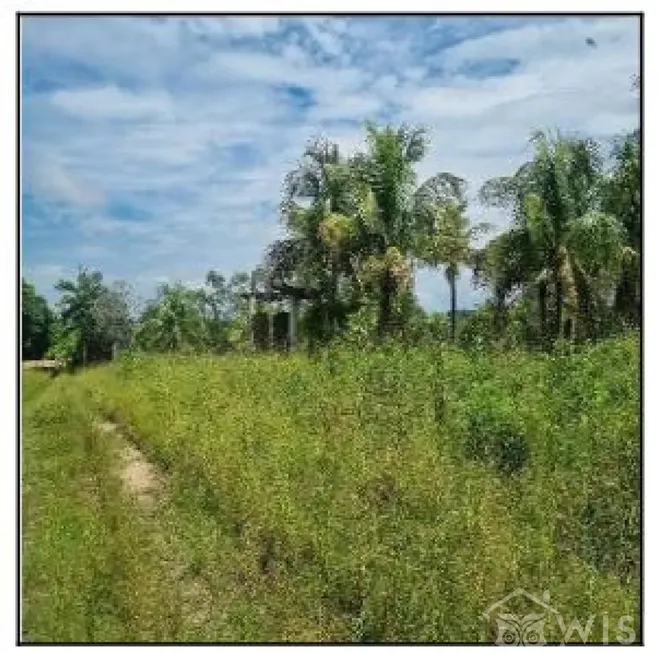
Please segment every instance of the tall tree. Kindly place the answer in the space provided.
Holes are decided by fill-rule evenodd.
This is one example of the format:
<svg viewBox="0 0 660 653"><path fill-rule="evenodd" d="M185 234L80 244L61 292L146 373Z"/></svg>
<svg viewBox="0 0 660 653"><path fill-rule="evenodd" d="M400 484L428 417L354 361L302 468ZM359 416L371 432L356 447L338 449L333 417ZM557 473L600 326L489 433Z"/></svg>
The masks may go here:
<svg viewBox="0 0 660 653"><path fill-rule="evenodd" d="M113 289L106 287L103 283L103 275L97 271L89 271L81 266L75 280L60 280L55 287L62 294L59 301L60 319L59 337L68 343L66 349L71 351L72 362L85 364L91 361L111 359L114 343L126 343L130 336L131 324L128 304L123 290L118 286Z"/></svg>
<svg viewBox="0 0 660 653"><path fill-rule="evenodd" d="M527 229L514 227L489 240L484 247L475 252L472 259L473 269L473 279L476 286L492 290L491 300L494 306L494 330L497 336L501 336L506 325L508 306L511 302L521 299L523 294L533 289L528 288L527 282L534 276L539 268ZM535 288L539 295L539 334L545 333L547 328L546 310L547 306L546 284L537 283Z"/></svg>
<svg viewBox="0 0 660 653"><path fill-rule="evenodd" d="M204 350L208 344L203 316L200 304L200 295L198 291L187 288L180 284L171 285L165 283L159 287L156 300L148 305L140 319L136 335L136 343L145 349L166 352L185 350Z"/></svg>
<svg viewBox="0 0 660 653"><path fill-rule="evenodd" d="M556 137L539 132L531 138L536 150L533 160L521 167L513 177L490 180L481 190L482 199L489 203L513 209L515 227L526 230L533 250L532 263L528 270L532 275L528 282L536 284L539 289L540 315L545 316L545 304L550 290L554 301L552 329L544 335L554 338L574 334L579 314L587 325L592 321L594 313L605 301L612 282L620 267L624 253L621 226L614 217L602 211L602 160L596 144L590 140ZM565 310L570 320L565 323Z"/></svg>
<svg viewBox="0 0 660 653"><path fill-rule="evenodd" d="M133 333L133 318L130 313L133 300L131 287L123 281L117 281L104 288L94 306L94 314L95 322L103 334L103 338L110 343L112 352L130 345Z"/></svg>
<svg viewBox="0 0 660 653"><path fill-rule="evenodd" d="M340 154L336 145L322 139L308 145L297 168L287 175L284 185L284 199L281 210L288 237L274 243L266 255L266 266L270 279L277 282L282 289L292 286L305 289L313 304L307 316L313 324L310 331L321 340L331 337L345 317L346 306L340 295L341 281L351 274L350 249L346 246L351 237L352 188L353 183L351 166Z"/></svg>
<svg viewBox="0 0 660 653"><path fill-rule="evenodd" d="M442 173L422 184L416 194L416 210L420 223L417 251L419 258L426 264L434 267L445 266L445 274L450 290L450 337L453 342L456 337L456 323L457 297L456 284L460 271L460 266L467 264L473 259L473 244L476 237L487 230L488 226L484 222L473 226L464 212L467 206L466 191L466 183L461 179L447 173Z"/></svg>
<svg viewBox="0 0 660 653"><path fill-rule="evenodd" d="M369 275L375 276L380 298L378 329L381 337L391 331L394 299L397 293L411 276L411 260L414 254L416 227L416 217L414 209L414 198L417 180L414 165L422 160L427 150L426 131L420 128L386 126L382 129L371 123L367 125L367 153L355 156L352 164L359 180L365 184L368 190L362 194L364 208L359 212L359 246L365 255L363 266Z"/></svg>
<svg viewBox="0 0 660 653"><path fill-rule="evenodd" d="M642 227L641 222L641 146L639 130L636 130L616 140L613 150L614 165L606 180L604 190L604 206L606 211L617 217L624 227L626 251L620 277L617 284L615 302L615 309L630 325L639 325L641 320L640 263Z"/></svg>
<svg viewBox="0 0 660 653"><path fill-rule="evenodd" d="M230 324L228 334L228 339L231 346L239 349L250 343L251 337L249 319L249 302L243 295L251 289L252 277L256 282L259 278L265 276L256 269L252 274L243 271L234 273L230 278L228 283L229 303L229 316Z"/></svg>
<svg viewBox="0 0 660 653"><path fill-rule="evenodd" d="M43 358L50 346L51 329L53 325L53 316L46 300L41 296L37 294L34 285L22 278L22 295L21 299L22 317L21 328L22 350L22 358L26 360L34 360Z"/></svg>
<svg viewBox="0 0 660 653"><path fill-rule="evenodd" d="M210 347L217 352L226 350L230 344L228 336L231 312L230 301L230 290L224 276L214 270L210 270L206 277L205 287L200 290L201 307L207 327Z"/></svg>

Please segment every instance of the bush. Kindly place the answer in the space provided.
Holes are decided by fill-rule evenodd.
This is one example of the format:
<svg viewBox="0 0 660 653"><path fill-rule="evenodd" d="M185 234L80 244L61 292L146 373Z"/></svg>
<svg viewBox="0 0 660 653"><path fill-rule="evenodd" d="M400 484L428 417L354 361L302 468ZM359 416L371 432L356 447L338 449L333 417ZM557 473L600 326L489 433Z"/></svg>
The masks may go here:
<svg viewBox="0 0 660 653"><path fill-rule="evenodd" d="M471 409L468 430L465 447L467 456L471 459L493 465L497 470L506 475L511 475L520 473L530 458L530 448L528 440L511 418L507 411L486 403L480 403Z"/></svg>
<svg viewBox="0 0 660 653"><path fill-rule="evenodd" d="M490 344L494 341L495 337L493 330L493 317L492 310L488 307L482 307L460 321L457 337L460 345L469 349Z"/></svg>

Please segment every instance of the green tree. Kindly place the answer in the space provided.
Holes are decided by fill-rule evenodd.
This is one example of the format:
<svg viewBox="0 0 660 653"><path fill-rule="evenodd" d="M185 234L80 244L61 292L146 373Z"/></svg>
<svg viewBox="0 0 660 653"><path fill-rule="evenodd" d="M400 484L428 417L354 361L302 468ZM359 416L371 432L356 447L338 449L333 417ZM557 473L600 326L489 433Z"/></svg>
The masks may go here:
<svg viewBox="0 0 660 653"><path fill-rule="evenodd" d="M77 364L110 359L115 345L126 345L130 339L131 331L131 322L125 287L120 284L111 289L103 284L103 277L101 273L80 267L75 280L60 280L55 287L62 294L58 303L60 322L56 344L56 350L62 349L70 352L71 362ZM63 340L66 346L60 347L58 340Z"/></svg>
<svg viewBox="0 0 660 653"><path fill-rule="evenodd" d="M345 292L348 280L353 278L352 219L355 201L353 190L355 184L350 163L341 156L336 145L322 139L307 146L300 164L287 175L284 184L284 200L281 207L283 220L288 233L287 237L274 243L267 253L266 266L271 281L286 294L300 294L313 303L307 314L311 339L326 340L334 335L351 310Z"/></svg>
<svg viewBox="0 0 660 653"><path fill-rule="evenodd" d="M129 346L132 338L134 324L130 312L133 301L131 287L123 281L116 281L108 287L104 287L94 306L94 315L96 323L103 334L103 338L111 343L112 348L122 349Z"/></svg>
<svg viewBox="0 0 660 653"><path fill-rule="evenodd" d="M230 289L224 277L213 269L207 273L205 286L200 291L201 308L207 327L210 348L217 352L225 351L229 346L229 329L231 320Z"/></svg>
<svg viewBox="0 0 660 653"><path fill-rule="evenodd" d="M640 282L641 276L640 261L642 228L641 223L641 146L639 130L636 130L616 140L613 150L614 165L606 179L604 190L604 207L607 212L617 217L625 231L625 243L626 249L620 277L617 284L614 306L617 313L629 324L639 326L641 318L641 289Z"/></svg>
<svg viewBox="0 0 660 653"><path fill-rule="evenodd" d="M22 278L22 295L21 299L22 317L21 326L22 356L23 360L34 360L43 358L49 348L53 319L53 315L46 300L41 296L37 294L34 285Z"/></svg>
<svg viewBox="0 0 660 653"><path fill-rule="evenodd" d="M270 249L267 258L269 269L281 287L293 283L304 286L313 305L306 315L323 330L335 333L339 325L345 325L347 317L375 298L378 304L377 334L381 337L392 333L397 322L400 326L413 314L405 297L412 292L415 259L420 253L420 233L428 231L423 256L429 259L432 234L438 235L438 216L444 216L444 251L448 277L454 291L458 267L466 257L461 239L467 237L469 247L474 231L462 218L465 204L458 177L444 173L429 180L418 189L414 167L425 155L427 144L425 129L368 124L366 130L366 151L347 159L341 158L337 146L319 140L307 149L301 165L286 177L283 210L289 237L276 242ZM460 217L448 207L451 201L461 204ZM451 225L463 232L448 233Z"/></svg>
<svg viewBox="0 0 660 653"><path fill-rule="evenodd" d="M51 343L47 353L48 358L64 362L70 365L80 358L80 353L82 346L81 334L78 328L66 325L60 317L57 316L53 323Z"/></svg>
<svg viewBox="0 0 660 653"><path fill-rule="evenodd" d="M162 284L158 290L156 299L148 305L140 318L135 337L137 345L147 350L166 352L185 350L202 351L208 346L208 342L203 313L201 309L199 292L185 287L180 284Z"/></svg>
<svg viewBox="0 0 660 653"><path fill-rule="evenodd" d="M411 280L416 235L417 217L413 207L417 181L414 165L422 160L427 150L426 131L420 128L386 126L382 129L371 123L367 125L367 152L354 157L352 165L357 177L366 187L361 193L360 209L356 212L357 222L357 244L361 257L361 275L368 281L375 281L379 297L379 309L378 332L381 337L391 332L394 301L397 294Z"/></svg>
<svg viewBox="0 0 660 653"><path fill-rule="evenodd" d="M523 228L514 227L500 234L488 241L485 246L475 252L472 259L474 284L478 287L489 289L492 293L490 300L493 306L493 330L498 337L503 335L507 325L510 306L536 291L538 295L539 313L539 327L536 340L547 330L546 310L547 306L547 283L528 284L529 279L534 277L538 266L528 231Z"/></svg>
<svg viewBox="0 0 660 653"><path fill-rule="evenodd" d="M453 342L456 338L456 321L457 299L456 283L460 272L460 266L468 264L472 259L474 251L474 241L477 236L487 230L488 225L481 223L473 226L464 212L467 206L466 191L466 183L461 179L444 172L424 183L417 192L417 212L420 219L420 233L417 248L417 253L422 262L433 267L445 266L445 274L450 290L450 337Z"/></svg>
<svg viewBox="0 0 660 653"><path fill-rule="evenodd" d="M488 203L513 208L514 226L527 232L531 246L527 269L530 276L526 282L538 286L542 330L545 338L552 339L567 335L575 336L579 315L588 333L595 314L602 310L625 255L622 228L615 217L602 211L602 160L596 144L587 139L554 137L538 132L531 138L536 150L533 160L521 167L513 177L490 180L481 190L481 197ZM554 304L552 329L545 325L546 303L551 292Z"/></svg>

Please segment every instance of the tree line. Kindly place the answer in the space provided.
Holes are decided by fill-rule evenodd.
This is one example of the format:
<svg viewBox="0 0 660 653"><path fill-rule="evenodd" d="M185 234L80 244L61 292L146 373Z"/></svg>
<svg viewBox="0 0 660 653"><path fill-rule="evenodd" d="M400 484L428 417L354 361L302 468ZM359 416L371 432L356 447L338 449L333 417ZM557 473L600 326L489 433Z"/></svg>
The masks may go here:
<svg viewBox="0 0 660 653"><path fill-rule="evenodd" d="M61 298L53 311L24 279L22 357L37 358L48 355L79 363L110 358L114 348L131 346L150 351L185 350L222 352L244 348L250 341L247 292L253 285L301 291L306 299L300 315L300 333L312 347L341 337L364 343L399 337L413 342L443 338L469 345L479 342L499 342L548 348L558 341L584 342L640 325L641 182L639 129L616 138L607 152L592 139L541 132L533 134L531 159L507 176L488 180L477 192L482 205L504 209L510 214L510 226L478 247L479 237L493 228L470 221L467 181L445 171L419 183L415 168L428 152L427 132L421 128L366 125L366 150L350 156L343 155L337 145L322 139L307 146L298 166L285 177L280 212L287 235L269 246L261 264L252 273L236 273L229 279L211 270L202 288L192 289L179 284L162 284L155 298L139 311L131 309L130 293L126 284L105 285L101 273L81 268L75 280L61 280L56 286ZM451 300L448 314L424 312L414 293L414 272L421 267L443 269ZM488 300L474 312L458 312L457 281L462 266L472 270L473 283L484 290ZM257 311L271 310L262 302L257 302Z"/></svg>

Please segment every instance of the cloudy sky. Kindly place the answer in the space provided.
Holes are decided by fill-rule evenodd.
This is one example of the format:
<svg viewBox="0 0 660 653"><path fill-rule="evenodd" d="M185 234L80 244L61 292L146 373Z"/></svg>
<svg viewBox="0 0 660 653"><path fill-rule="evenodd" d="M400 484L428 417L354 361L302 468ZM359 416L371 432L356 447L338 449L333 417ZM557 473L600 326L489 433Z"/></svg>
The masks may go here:
<svg viewBox="0 0 660 653"><path fill-rule="evenodd" d="M630 91L631 76L639 70L639 21L635 17L551 18L495 17L190 17L23 18L22 28L22 186L24 275L52 300L54 282L81 264L102 270L107 279L129 280L144 298L163 280L199 283L211 267L226 274L255 267L267 245L282 232L277 211L283 175L294 166L308 140L322 134L339 143L346 153L361 147L364 120L427 125L433 148L418 169L420 179L445 170L466 177L474 194L486 178L510 173L529 156L528 136L534 128L548 128L592 136L604 142L638 123L637 101ZM441 275L421 272L416 287L425 307L447 310L448 292ZM459 285L459 306L472 306L481 299L464 272ZM474 201L470 216L505 227L508 216L483 209Z"/></svg>

